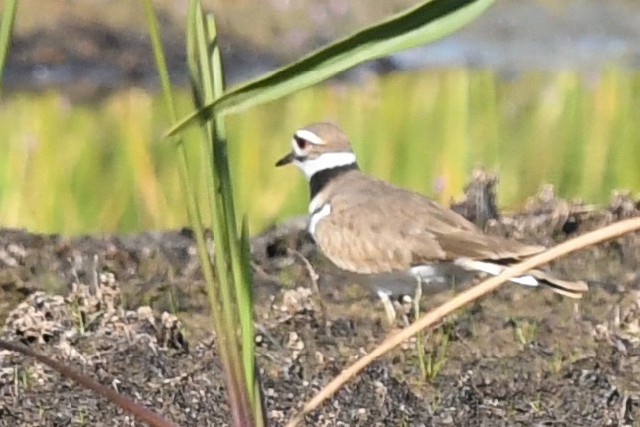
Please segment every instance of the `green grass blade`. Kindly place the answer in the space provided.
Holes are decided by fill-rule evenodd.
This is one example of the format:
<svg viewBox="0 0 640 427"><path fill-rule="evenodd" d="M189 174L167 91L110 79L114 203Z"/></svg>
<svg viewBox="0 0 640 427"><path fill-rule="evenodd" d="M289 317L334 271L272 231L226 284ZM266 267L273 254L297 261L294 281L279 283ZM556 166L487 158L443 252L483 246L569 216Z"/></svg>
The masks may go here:
<svg viewBox="0 0 640 427"><path fill-rule="evenodd" d="M242 365L236 356L238 345L233 311L232 297L229 292L232 286L228 281L226 264L224 257L227 252L226 245L221 244L224 235L216 225L226 220L216 216L214 223L216 251L216 256L220 260L216 264L220 287L215 283L212 266L204 237L204 230L195 196L195 191L190 179L188 163L184 144L178 140L180 175L185 185L189 216L195 232L202 269L207 283L212 315L218 339L218 350L224 366L231 410L235 425L251 425L252 416L248 402L248 386L243 385ZM172 120L176 119L172 92L156 18L150 0L144 1L154 53L161 79L166 101ZM189 23L194 25L198 40L193 37L194 31L192 27L187 43L187 47L197 47L201 54L209 44L206 28L197 25L197 17L202 24L202 12L199 2L192 2L191 7L196 11L190 11ZM199 76L200 86L194 85L194 92L204 89L204 99L213 99L211 80L206 78L212 75L209 71L200 73L194 72L193 76ZM205 125L203 146L208 146L213 136L211 123ZM191 56L189 63L192 71L208 70L207 55L197 57L204 61L199 70L194 70L195 57ZM216 197L213 202L214 208L219 207L218 212L223 212ZM208 158L211 150L204 150ZM211 184L210 189L215 188Z"/></svg>
<svg viewBox="0 0 640 427"><path fill-rule="evenodd" d="M190 0L187 19L186 38L187 62L187 68L192 90L192 95L198 108L204 104L204 100L200 97L203 95L196 90L202 86L202 85L199 79L199 72L196 53L197 49L197 35L196 33L198 14L199 9L195 5L194 0Z"/></svg>
<svg viewBox="0 0 640 427"><path fill-rule="evenodd" d="M219 46L217 38L218 38L215 22L213 15L209 14L205 16L205 24L208 31L212 38L212 47L210 60L213 71L213 94L215 99L219 98L224 94L225 86L224 88L223 68Z"/></svg>
<svg viewBox="0 0 640 427"><path fill-rule="evenodd" d="M211 74L211 62L208 54L209 46L209 37L204 15L199 1L190 1L189 23L191 27L188 31L190 35L187 40L188 56L188 63L191 74L192 92L197 108L216 99L214 95L214 85L211 78L206 77ZM212 121L204 121L201 127L203 137L200 144L202 165L207 177L205 181L207 198L207 205L211 213L210 218L217 212L215 207L216 199L215 183L217 179L214 175L213 128ZM226 241L220 242L220 246L227 247ZM226 276L220 278L226 282ZM224 240L224 235L219 238Z"/></svg>
<svg viewBox="0 0 640 427"><path fill-rule="evenodd" d="M218 148L226 138L223 126L217 126L214 118L202 122L203 132L203 156L208 159L207 167L208 177L207 187L209 196L215 247L216 284L208 284L209 292L215 291L220 298L216 301L212 301L212 311L218 311L222 317L222 329L217 330L218 336L222 343L234 357L224 368L231 384L229 391L231 407L235 425L245 425L252 422L250 399L241 361L236 356L241 349L236 332L236 315L233 276L229 274L230 260L230 241L236 236L230 236L226 228L229 222L235 222L235 218L228 217L225 212L225 201L218 191L218 187L224 187L225 183L221 176L226 165L221 163ZM191 6L195 8L195 21L196 47L198 78L201 86L194 88L194 93L200 93L203 100L208 103L215 99L216 73L221 73L222 69L213 69L209 51L215 48L215 32L211 33L199 1L193 1Z"/></svg>
<svg viewBox="0 0 640 427"><path fill-rule="evenodd" d="M255 342L253 322L252 278L250 247L250 238L246 215L243 219L239 244L239 256L235 265L237 302L240 321L242 342L243 358L243 364L247 385L253 385L254 390L249 393L252 400L253 408L257 409L261 406L259 398L260 394L259 384L256 380L255 375ZM256 422L260 419L257 415Z"/></svg>
<svg viewBox="0 0 640 427"><path fill-rule="evenodd" d="M248 246L248 226L243 222L242 234L239 242L235 219L236 215L233 199L232 182L229 167L225 123L221 116L215 115L215 130L220 138L215 145L214 166L220 175L220 188L225 214L230 254L230 260L235 288L235 294L241 332L243 360L243 368L247 386L251 388L255 381L254 375L255 369L254 337L253 324L253 311L251 299L251 260L245 253ZM206 26L212 42L210 62L213 72L213 90L215 100L224 94L223 68L219 46L217 42L217 32L213 16L207 14L206 21ZM252 407L256 408L255 394L248 389Z"/></svg>
<svg viewBox="0 0 640 427"><path fill-rule="evenodd" d="M2 84L5 64L13 31L18 0L7 0L5 4L4 12L2 16L2 20L0 24L0 95L2 92Z"/></svg>
<svg viewBox="0 0 640 427"><path fill-rule="evenodd" d="M224 121L220 115L214 114L202 122L204 155L208 160L207 169L209 174L207 187L211 203L212 221L215 243L215 263L218 279L217 283L220 299L217 306L222 314L224 335L228 345L237 356L231 365L227 366L235 383L231 397L234 420L237 425L244 425L248 422L261 424L263 408L256 406L261 389L256 389L255 364L253 346L253 311L251 306L246 307L245 289L252 285L244 280L248 277L243 273L251 265L242 255L237 230L227 151L227 139ZM189 60L190 68L196 70L197 76L191 80L199 82L200 86L194 87L194 93L198 94L196 101L212 102L224 93L223 70L217 39L217 33L213 16L204 14L198 1L191 4L198 10L190 13L190 21L194 26L192 42L188 42L196 58ZM235 334L240 323L240 338Z"/></svg>
<svg viewBox="0 0 640 427"><path fill-rule="evenodd" d="M174 121L178 118L175 107L175 102L166 59L162 45L158 21L154 12L151 0L143 0L150 39L155 60L160 80L166 108L167 108L171 120Z"/></svg>
<svg viewBox="0 0 640 427"><path fill-rule="evenodd" d="M223 114L234 112L282 97L319 82L366 61L385 56L397 51L421 45L445 36L460 28L484 11L495 0L432 0L417 5L380 23L367 28L312 53L300 60L257 79L238 86L212 103L186 117L170 130L168 134L174 134L192 123L201 114L210 114L214 107Z"/></svg>

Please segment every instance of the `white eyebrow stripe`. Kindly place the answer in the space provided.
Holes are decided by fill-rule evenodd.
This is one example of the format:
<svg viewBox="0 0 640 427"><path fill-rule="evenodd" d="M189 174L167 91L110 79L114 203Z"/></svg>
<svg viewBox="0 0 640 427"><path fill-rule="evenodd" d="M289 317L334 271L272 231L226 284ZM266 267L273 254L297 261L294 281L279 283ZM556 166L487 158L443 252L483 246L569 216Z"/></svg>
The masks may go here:
<svg viewBox="0 0 640 427"><path fill-rule="evenodd" d="M294 133L298 137L308 141L313 144L318 145L325 145L325 141L323 140L314 133L308 130L304 129L299 130Z"/></svg>

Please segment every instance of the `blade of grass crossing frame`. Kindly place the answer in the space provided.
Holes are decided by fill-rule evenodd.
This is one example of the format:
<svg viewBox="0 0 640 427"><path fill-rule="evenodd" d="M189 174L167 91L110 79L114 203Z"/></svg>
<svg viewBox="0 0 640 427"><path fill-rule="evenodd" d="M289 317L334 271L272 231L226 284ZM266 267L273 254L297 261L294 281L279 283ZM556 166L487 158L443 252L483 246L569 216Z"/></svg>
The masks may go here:
<svg viewBox="0 0 640 427"><path fill-rule="evenodd" d="M212 118L203 123L205 136L202 142L204 148L203 153L210 159L207 165L207 172L210 173L208 189L212 192L210 195L212 215L212 224L215 246L215 263L220 291L223 315L226 327L234 328L233 298L231 294L231 286L229 274L229 261L228 257L229 237L226 231L226 223L228 219L225 215L222 197L218 197L217 190L222 184L220 177L220 168L217 164L216 147L218 135ZM210 59L209 52L214 41L213 37L209 34L205 21L205 17L198 0L197 2L196 29L197 60L203 100L207 102L214 100L214 73ZM235 335L228 337L236 349L238 344Z"/></svg>
<svg viewBox="0 0 640 427"><path fill-rule="evenodd" d="M256 377L255 356L255 343L253 321L252 276L251 263L249 231L246 214L242 221L239 245L239 258L237 264L239 268L236 285L238 308L240 318L243 356L243 362L247 383L247 385L253 385L253 390L249 390L256 416L256 420L260 419L258 409L262 413L261 391L259 382Z"/></svg>
<svg viewBox="0 0 640 427"><path fill-rule="evenodd" d="M211 262L204 237L204 230L194 189L190 179L188 162L185 148L181 138L174 138L178 151L179 172L185 189L187 200L187 211L194 230L202 269L206 282L210 285L214 284L214 278ZM175 105L165 58L161 43L157 20L150 0L144 0L144 3L154 55L162 84L166 104L172 121L176 121ZM229 351L232 347L221 342L218 346L220 357L225 368L225 374L230 400L241 404L231 405L232 414L237 425L245 425L252 420L246 404L242 404L244 393L242 393L242 384L238 382L242 373L233 374L234 358ZM208 288L214 326L217 331L222 331L224 327L222 317L218 308L220 299L215 285ZM218 340L225 340L224 335L218 334ZM235 333L231 332L230 336L235 337Z"/></svg>
<svg viewBox="0 0 640 427"><path fill-rule="evenodd" d="M209 285L214 283L213 271L204 236L204 229L201 219L195 191L188 172L189 168L186 152L183 141L179 136L173 139L177 143L179 170L181 180L184 186L187 199L187 210L190 221L194 229L201 266L205 280ZM167 66L159 32L158 22L154 12L151 0L144 0L143 3L145 8L153 52L160 77L165 101L171 119L174 123L177 118L174 99ZM216 309L219 299L216 286L209 286L209 296L211 304L212 314L215 329L219 331L223 329L223 320ZM227 386L229 389L230 399L239 392L241 385L235 383L230 369L225 369ZM218 345L221 361L226 368L232 366L234 358L230 354L228 346ZM233 413L234 417L242 422L251 418Z"/></svg>
<svg viewBox="0 0 640 427"><path fill-rule="evenodd" d="M198 68L198 64L196 58L197 43L196 42L196 21L199 9L195 5L194 0L190 0L187 19L186 38L187 62L188 75L191 85L192 96L195 101L196 106L204 105L204 102L201 97L203 95L196 89L202 87L199 77L200 73Z"/></svg>
<svg viewBox="0 0 640 427"><path fill-rule="evenodd" d="M170 117L171 121L175 122L177 119L177 114L175 108L175 103L166 59L162 45L158 22L153 7L151 0L143 0L149 34L157 70L158 72L166 107ZM177 138L176 141L181 140L181 138Z"/></svg>
<svg viewBox="0 0 640 427"><path fill-rule="evenodd" d="M224 95L224 80L223 67L220 52L218 41L217 30L215 24L215 20L212 14L205 15L206 22L205 22L207 30L212 42L211 57L210 59L213 71L213 90L214 98L217 99Z"/></svg>
<svg viewBox="0 0 640 427"><path fill-rule="evenodd" d="M251 283L246 281L248 276L244 273L251 264L242 265L244 261L238 237L227 151L226 130L221 116L214 114L207 127L210 138L212 156L213 202L212 208L214 211L213 226L216 236L216 265L220 273L225 274L225 282L221 283L222 309L226 320L231 322L228 327L233 328L240 322L242 346L236 348L242 352L242 356L233 367L235 373L244 374L245 396L253 409L254 420L258 425L264 424L262 402L259 386L255 378L255 364L253 346L253 326L252 307L247 301L246 293ZM198 43L200 79L203 83L204 93L203 99L210 101L224 94L223 71L213 15L203 15L199 10L196 16L196 31ZM228 281L233 279L233 289ZM231 277L228 275L231 268Z"/></svg>
<svg viewBox="0 0 640 427"><path fill-rule="evenodd" d="M170 130L168 134L173 134L192 123L201 114L210 114L214 106L222 115L234 112L282 97L319 82L366 61L385 56L395 52L424 44L442 37L455 31L476 17L492 4L495 0L429 0L421 3L376 24L355 33L315 51L298 61L236 87L204 108L192 113Z"/></svg>
<svg viewBox="0 0 640 427"><path fill-rule="evenodd" d="M0 96L2 92L2 84L5 64L8 53L11 40L17 7L17 0L6 0L3 14L2 15L2 20L0 24Z"/></svg>
<svg viewBox="0 0 640 427"><path fill-rule="evenodd" d="M216 160L215 165L220 172L222 198L227 222L232 272L234 277L235 293L241 329L243 362L246 383L249 388L254 382L255 365L254 344L253 315L251 296L251 276L246 274L250 267L251 263L250 259L245 257L245 245L248 245L248 232L245 228L247 223L243 221L243 234L238 242L238 234L235 220L236 216L233 200L232 180L230 175L226 135L226 130L223 118L214 111L215 129L220 138L214 147ZM219 46L217 42L217 32L213 16L207 14L206 19L208 33L213 43L211 51L211 63L213 71L213 85L214 99L220 98L224 93L223 66ZM252 407L256 408L257 402L254 397L255 393L249 390Z"/></svg>
<svg viewBox="0 0 640 427"><path fill-rule="evenodd" d="M204 229L197 200L195 196L195 191L188 172L189 168L184 142L181 137L175 137L173 140L176 144L178 151L179 171L187 199L187 207L188 215L194 231L204 277L207 282L213 281L213 272L204 237ZM165 102L170 118L174 123L177 119L175 107L175 103L166 60L162 46L158 22L154 12L151 0L143 0L153 52L162 87ZM213 324L217 323L216 318Z"/></svg>
<svg viewBox="0 0 640 427"><path fill-rule="evenodd" d="M228 242L228 235L222 231L225 221L221 198L216 196L218 186L220 185L219 170L216 165L214 134L214 120L210 119L203 122L203 156L207 157L206 170L209 175L207 187L211 203L210 208L212 212L212 221L216 250L216 267L221 288L225 288L229 281L227 261L218 255L227 254ZM198 76L202 86L196 89L199 93L204 102L208 103L215 99L214 94L213 74L210 60L209 51L213 39L208 33L203 12L199 1L195 0L191 2L196 9L195 16L195 40L196 48L195 52ZM225 296L222 289L223 303L230 300L230 295Z"/></svg>
<svg viewBox="0 0 640 427"><path fill-rule="evenodd" d="M210 76L211 70L208 53L209 45L209 37L206 32L206 27L204 23L204 15L199 1L192 0L189 15L190 24L188 41L189 55L188 63L192 65L188 67L193 74L192 79L192 91L196 106L211 102L215 99L211 82L206 76ZM212 138L213 132L213 125L211 120L204 120L201 125L201 131L203 135L203 139L200 145L202 153L203 170L210 175L205 181L208 206L212 214L215 201L215 193L214 158ZM208 217L213 221L212 215Z"/></svg>
<svg viewBox="0 0 640 427"><path fill-rule="evenodd" d="M221 172L227 165L221 164L216 148L222 137L213 117L202 123L203 133L203 154L210 159L208 163L209 181L208 187L215 247L215 266L217 274L217 286L212 285L208 287L218 287L220 300L213 302L212 310L221 309L223 327L218 332L218 339L224 341L223 345L228 346L231 355L240 350L236 329L234 290L229 273L229 236L226 224L236 219L226 217L223 196L217 192L218 188L224 188L224 180L221 176ZM198 0L191 3L196 7L195 18L196 47L198 78L201 84L203 102L211 102L215 99L214 86L215 73L223 70L213 70L209 53L214 46L216 36L209 33L204 14ZM242 363L233 357L226 366L232 385L229 391L233 414L236 425L254 424L250 403L249 388L245 383Z"/></svg>

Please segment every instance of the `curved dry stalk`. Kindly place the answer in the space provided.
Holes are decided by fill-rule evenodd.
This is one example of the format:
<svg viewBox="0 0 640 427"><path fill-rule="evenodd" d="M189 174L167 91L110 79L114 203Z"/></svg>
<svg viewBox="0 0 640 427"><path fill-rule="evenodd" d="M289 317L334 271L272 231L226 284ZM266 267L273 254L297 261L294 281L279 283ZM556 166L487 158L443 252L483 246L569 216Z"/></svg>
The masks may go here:
<svg viewBox="0 0 640 427"><path fill-rule="evenodd" d="M65 364L48 357L28 347L0 339L0 348L19 353L32 357L44 364L55 370L63 376L71 379L78 383L82 386L107 399L119 406L125 411L148 424L155 427L178 427L177 425L148 409L142 405L119 393L114 390L99 383L86 375L80 373L69 367Z"/></svg>
<svg viewBox="0 0 640 427"><path fill-rule="evenodd" d="M303 254L296 250L292 249L288 249L287 252L291 255L298 258L303 264L306 269L310 279L313 292L315 293L320 309L323 322L326 323L327 317L327 309L325 304L323 300L319 289L318 282L319 276L313 267L310 262Z"/></svg>
<svg viewBox="0 0 640 427"><path fill-rule="evenodd" d="M303 421L304 416L315 409L347 382L374 361L424 329L432 325L451 313L501 286L504 282L513 277L572 252L622 235L630 232L640 230L640 218L633 218L618 222L567 241L556 246L542 253L532 257L507 269L501 274L486 280L463 292L431 311L415 322L397 333L389 337L381 344L369 353L345 369L319 392L303 407L302 411L297 414L287 423L286 427L293 427Z"/></svg>

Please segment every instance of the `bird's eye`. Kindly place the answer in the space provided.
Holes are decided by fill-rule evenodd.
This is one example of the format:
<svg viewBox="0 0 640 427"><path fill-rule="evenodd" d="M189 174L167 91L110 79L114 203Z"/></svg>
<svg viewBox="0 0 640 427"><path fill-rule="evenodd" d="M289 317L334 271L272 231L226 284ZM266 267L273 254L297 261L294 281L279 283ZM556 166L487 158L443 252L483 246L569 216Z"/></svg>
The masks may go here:
<svg viewBox="0 0 640 427"><path fill-rule="evenodd" d="M296 144L300 150L304 150L308 146L309 142L306 140L297 136L294 137Z"/></svg>

